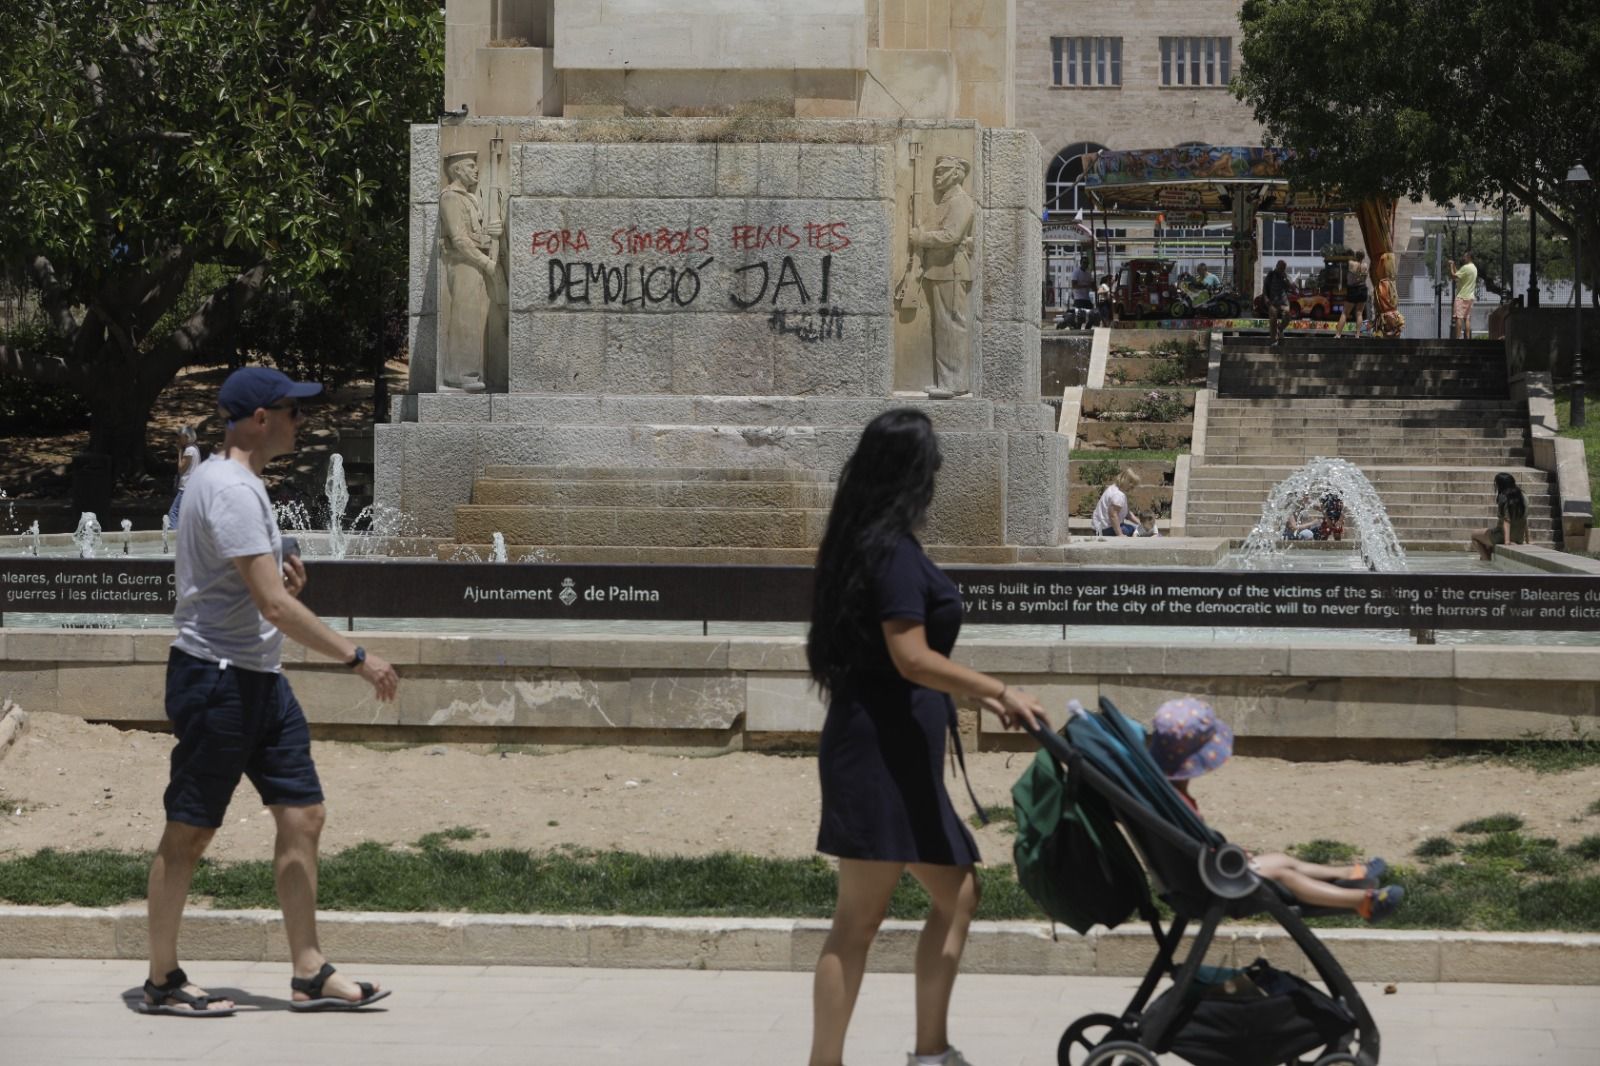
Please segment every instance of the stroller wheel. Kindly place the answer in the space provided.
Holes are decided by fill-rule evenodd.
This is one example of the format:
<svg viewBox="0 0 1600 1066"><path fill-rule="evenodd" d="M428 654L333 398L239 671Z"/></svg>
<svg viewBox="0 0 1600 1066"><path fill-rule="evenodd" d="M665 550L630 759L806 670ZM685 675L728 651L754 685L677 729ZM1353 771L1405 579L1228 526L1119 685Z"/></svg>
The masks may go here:
<svg viewBox="0 0 1600 1066"><path fill-rule="evenodd" d="M1096 1047L1109 1041L1126 1038L1121 1017L1104 1013L1095 1013L1078 1018L1064 1031L1058 1046L1058 1066L1082 1066Z"/></svg>
<svg viewBox="0 0 1600 1066"><path fill-rule="evenodd" d="M1125 1041L1115 1041L1099 1045L1084 1062L1084 1066L1159 1066L1159 1061L1155 1053L1136 1043Z"/></svg>
<svg viewBox="0 0 1600 1066"><path fill-rule="evenodd" d="M1349 1052L1335 1052L1315 1060L1314 1066L1365 1066L1366 1061Z"/></svg>

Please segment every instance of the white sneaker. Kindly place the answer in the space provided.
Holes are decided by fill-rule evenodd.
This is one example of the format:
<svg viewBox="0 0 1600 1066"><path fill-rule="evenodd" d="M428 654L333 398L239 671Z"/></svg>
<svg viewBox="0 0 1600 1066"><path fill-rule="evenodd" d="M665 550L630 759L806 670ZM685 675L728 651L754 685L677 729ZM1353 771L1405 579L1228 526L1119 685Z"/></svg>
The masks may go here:
<svg viewBox="0 0 1600 1066"><path fill-rule="evenodd" d="M948 1048L941 1066L973 1066L960 1051L952 1046ZM921 1066L915 1053L908 1053L907 1060L907 1066Z"/></svg>

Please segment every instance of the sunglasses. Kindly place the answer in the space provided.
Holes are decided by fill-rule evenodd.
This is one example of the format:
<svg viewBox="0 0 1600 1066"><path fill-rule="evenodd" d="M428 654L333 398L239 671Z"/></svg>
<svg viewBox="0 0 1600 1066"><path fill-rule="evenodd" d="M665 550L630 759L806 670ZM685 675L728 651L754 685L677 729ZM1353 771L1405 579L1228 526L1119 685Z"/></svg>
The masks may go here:
<svg viewBox="0 0 1600 1066"><path fill-rule="evenodd" d="M298 419L302 417L304 413L297 401L292 401L288 403L272 405L265 408L267 410L288 410L292 419Z"/></svg>

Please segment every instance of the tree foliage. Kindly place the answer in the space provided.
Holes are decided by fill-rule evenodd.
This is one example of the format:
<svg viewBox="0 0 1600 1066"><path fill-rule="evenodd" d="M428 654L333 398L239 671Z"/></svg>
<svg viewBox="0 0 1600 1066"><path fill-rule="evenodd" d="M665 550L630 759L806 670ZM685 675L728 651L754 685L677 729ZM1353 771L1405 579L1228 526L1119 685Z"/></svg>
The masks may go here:
<svg viewBox="0 0 1600 1066"><path fill-rule="evenodd" d="M0 6L0 170L7 178L6 200L0 207L0 256L28 280L44 319L46 332L0 337L0 373L65 385L85 397L93 412L90 447L128 460L142 458L144 421L155 398L182 366L225 358L237 342L240 321L269 294L340 293L347 321L364 322L403 299L409 122L432 118L442 69L442 27L437 0L164 0L13 0ZM195 294L196 267L214 266L214 286Z"/></svg>
<svg viewBox="0 0 1600 1066"><path fill-rule="evenodd" d="M1469 198L1496 205L1502 195L1533 207L1560 232L1570 232L1573 218L1581 218L1588 253L1600 199L1593 186L1577 192L1564 182L1570 166L1581 162L1600 183L1600 5L1593 0L1245 0L1241 11L1243 67L1235 89L1252 106L1272 141L1297 150L1296 168L1304 180L1339 186L1355 196L1402 195L1441 202Z"/></svg>

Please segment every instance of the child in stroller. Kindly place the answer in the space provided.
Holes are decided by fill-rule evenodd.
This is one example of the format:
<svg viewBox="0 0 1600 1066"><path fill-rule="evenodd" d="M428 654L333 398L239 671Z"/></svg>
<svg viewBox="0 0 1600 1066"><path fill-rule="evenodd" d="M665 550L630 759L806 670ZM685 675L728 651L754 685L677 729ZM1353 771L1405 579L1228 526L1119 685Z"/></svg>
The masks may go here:
<svg viewBox="0 0 1600 1066"><path fill-rule="evenodd" d="M1318 908L1354 911L1369 922L1379 922L1395 912L1404 897L1402 886L1377 887L1387 865L1383 859L1375 857L1343 867L1309 863L1282 853L1252 854L1250 869L1288 890L1299 902ZM1209 705L1191 696L1162 703L1147 735L1147 746L1156 763L1186 803L1198 815L1199 807L1189 790L1189 782L1221 766L1232 754L1233 733Z"/></svg>

